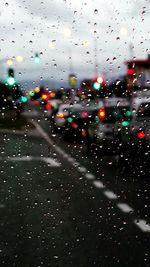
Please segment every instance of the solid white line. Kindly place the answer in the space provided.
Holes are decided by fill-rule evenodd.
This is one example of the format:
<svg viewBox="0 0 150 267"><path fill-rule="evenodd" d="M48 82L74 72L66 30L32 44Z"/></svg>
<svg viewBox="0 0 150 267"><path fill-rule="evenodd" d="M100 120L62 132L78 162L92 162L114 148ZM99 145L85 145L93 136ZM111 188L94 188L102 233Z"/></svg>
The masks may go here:
<svg viewBox="0 0 150 267"><path fill-rule="evenodd" d="M47 133L43 130L39 124L34 121L32 121L33 125L37 128L38 131L41 135L50 145L54 147L55 151L57 146L53 144L55 143L53 142L52 139L51 140Z"/></svg>
<svg viewBox="0 0 150 267"><path fill-rule="evenodd" d="M139 227L141 231L142 230L144 232L150 232L150 224L148 224L145 220L139 219L141 220L136 219L135 221L134 219L134 224L138 226L138 229Z"/></svg>
<svg viewBox="0 0 150 267"><path fill-rule="evenodd" d="M87 173L86 172L85 177L90 180L95 178L95 176L93 174Z"/></svg>
<svg viewBox="0 0 150 267"><path fill-rule="evenodd" d="M61 166L61 163L57 162L55 159L46 157L34 157L28 156L25 156L21 157L15 157L3 158L5 159L8 161L41 161L41 160L48 164L48 165L53 167L57 167ZM0 160L4 159L2 158L0 158Z"/></svg>
<svg viewBox="0 0 150 267"><path fill-rule="evenodd" d="M117 195L113 192L109 190L106 190L102 193L109 199L117 199Z"/></svg>
<svg viewBox="0 0 150 267"><path fill-rule="evenodd" d="M117 206L122 212L127 213L133 212L133 210L128 204L124 203L118 203Z"/></svg>
<svg viewBox="0 0 150 267"><path fill-rule="evenodd" d="M93 181L94 186L100 189L103 188L105 188L104 184L100 181Z"/></svg>
<svg viewBox="0 0 150 267"><path fill-rule="evenodd" d="M40 158L49 165L53 167L57 167L61 166L61 163L57 162L55 159L49 158L47 158L43 157L45 158Z"/></svg>
<svg viewBox="0 0 150 267"><path fill-rule="evenodd" d="M21 157L11 157L5 159L8 161L29 161L33 160L33 157L29 156L25 156Z"/></svg>

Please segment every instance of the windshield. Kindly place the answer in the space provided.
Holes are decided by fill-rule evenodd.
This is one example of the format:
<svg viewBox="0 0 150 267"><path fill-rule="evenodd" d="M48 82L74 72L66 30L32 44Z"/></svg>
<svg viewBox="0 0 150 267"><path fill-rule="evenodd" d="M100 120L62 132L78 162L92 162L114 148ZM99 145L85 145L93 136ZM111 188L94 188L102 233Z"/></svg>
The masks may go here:
<svg viewBox="0 0 150 267"><path fill-rule="evenodd" d="M0 7L0 267L150 267L150 125L149 121L150 109L150 89L150 0L0 0Z"/></svg>

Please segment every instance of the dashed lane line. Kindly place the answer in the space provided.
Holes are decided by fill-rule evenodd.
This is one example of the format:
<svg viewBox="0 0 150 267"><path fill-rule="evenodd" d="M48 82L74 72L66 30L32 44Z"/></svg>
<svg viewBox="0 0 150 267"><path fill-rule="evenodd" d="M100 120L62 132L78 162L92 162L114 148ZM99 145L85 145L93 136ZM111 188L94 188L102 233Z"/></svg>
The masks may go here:
<svg viewBox="0 0 150 267"><path fill-rule="evenodd" d="M133 210L128 204L124 203L118 203L117 206L122 212L127 213L133 212Z"/></svg>
<svg viewBox="0 0 150 267"><path fill-rule="evenodd" d="M84 167L79 166L78 169L79 172L83 173L87 172L87 169Z"/></svg>
<svg viewBox="0 0 150 267"><path fill-rule="evenodd" d="M39 124L34 121L32 121L33 124L41 135L55 150L57 152L70 162L73 166L77 168L79 172L83 173L86 179L91 180L95 179L95 176L92 174L90 172L89 174L87 169L79 164L77 161L64 151L58 146L57 146L44 130L43 130ZM135 225L137 225L140 230L144 232L150 232L150 225L144 220L136 220L136 219L133 221ZM122 212L127 213L135 211L127 204L125 203L118 203L117 206ZM118 197L114 192L109 190L110 189L107 189L103 191L103 193L108 199L113 200L117 200L118 198ZM105 188L105 185L100 181L95 180L94 182L93 180L93 185L98 188L101 189Z"/></svg>
<svg viewBox="0 0 150 267"><path fill-rule="evenodd" d="M105 190L104 192L103 190L103 193L107 198L111 200L115 199L119 198L118 197L114 192L109 190Z"/></svg>
<svg viewBox="0 0 150 267"><path fill-rule="evenodd" d="M93 181L94 186L100 189L105 188L104 184L100 181Z"/></svg>
<svg viewBox="0 0 150 267"><path fill-rule="evenodd" d="M145 220L139 219L140 220L136 219L138 220L134 220L134 223L138 228L144 232L150 232L150 224L148 224Z"/></svg>
<svg viewBox="0 0 150 267"><path fill-rule="evenodd" d="M85 176L88 180L91 180L95 178L95 176L94 175L90 173L86 173Z"/></svg>

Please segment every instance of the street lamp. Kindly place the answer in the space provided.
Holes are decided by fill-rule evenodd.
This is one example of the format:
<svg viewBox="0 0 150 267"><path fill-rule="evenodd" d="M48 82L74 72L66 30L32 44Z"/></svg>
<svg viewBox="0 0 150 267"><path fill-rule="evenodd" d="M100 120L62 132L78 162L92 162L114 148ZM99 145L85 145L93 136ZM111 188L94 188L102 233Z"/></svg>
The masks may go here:
<svg viewBox="0 0 150 267"><path fill-rule="evenodd" d="M17 56L16 57L16 61L19 63L23 62L23 57L19 55Z"/></svg>

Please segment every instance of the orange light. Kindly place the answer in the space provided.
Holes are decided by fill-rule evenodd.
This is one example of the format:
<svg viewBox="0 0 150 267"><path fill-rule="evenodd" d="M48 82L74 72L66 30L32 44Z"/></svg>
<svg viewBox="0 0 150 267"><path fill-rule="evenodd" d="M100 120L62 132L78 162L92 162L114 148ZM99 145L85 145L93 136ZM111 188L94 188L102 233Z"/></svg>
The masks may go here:
<svg viewBox="0 0 150 267"><path fill-rule="evenodd" d="M99 76L98 78L97 76L97 82L100 84L102 84L104 81L103 77Z"/></svg>
<svg viewBox="0 0 150 267"><path fill-rule="evenodd" d="M136 135L138 139L142 139L145 138L145 134L144 131L139 131L139 133L138 131Z"/></svg>
<svg viewBox="0 0 150 267"><path fill-rule="evenodd" d="M82 136L85 137L86 137L87 133L86 135L86 130L84 129L82 129Z"/></svg>
<svg viewBox="0 0 150 267"><path fill-rule="evenodd" d="M51 99L52 97L53 99L56 95L56 93L52 92L50 94Z"/></svg>
<svg viewBox="0 0 150 267"><path fill-rule="evenodd" d="M43 94L42 97L43 100L47 100L48 98L49 97L45 94Z"/></svg>
<svg viewBox="0 0 150 267"><path fill-rule="evenodd" d="M104 120L106 115L105 109L103 107L101 108L100 109L98 113L98 117L101 119L99 120Z"/></svg>
<svg viewBox="0 0 150 267"><path fill-rule="evenodd" d="M39 93L40 92L40 88L38 87L36 87L34 91L36 92L34 93Z"/></svg>
<svg viewBox="0 0 150 267"><path fill-rule="evenodd" d="M65 116L66 115L62 112L61 112L57 114L57 118L64 118Z"/></svg>

